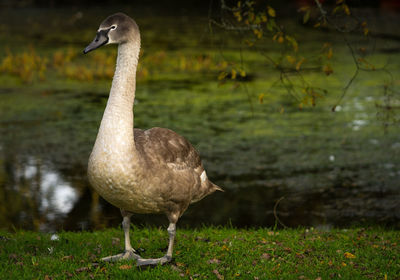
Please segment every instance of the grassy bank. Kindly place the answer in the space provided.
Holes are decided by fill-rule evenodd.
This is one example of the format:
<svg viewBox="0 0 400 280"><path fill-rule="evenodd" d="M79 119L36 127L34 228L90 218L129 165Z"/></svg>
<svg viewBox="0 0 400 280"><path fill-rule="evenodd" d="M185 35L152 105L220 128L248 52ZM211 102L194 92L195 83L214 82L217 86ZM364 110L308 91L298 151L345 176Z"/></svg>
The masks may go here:
<svg viewBox="0 0 400 280"><path fill-rule="evenodd" d="M123 230L116 229L94 232L62 232L53 237L49 234L22 231L15 233L0 232L0 275L1 279L124 279L130 277L134 279L339 279L400 279L400 232L375 228L360 228L323 231L310 229L291 229L275 231L268 229L249 230L226 228L205 228L196 230L188 230L178 229L174 260L168 265L149 268L137 268L132 260L109 264L99 262L100 257L118 253L123 249ZM157 257L163 255L167 245L167 232L163 229L135 228L131 234L133 245L143 257Z"/></svg>

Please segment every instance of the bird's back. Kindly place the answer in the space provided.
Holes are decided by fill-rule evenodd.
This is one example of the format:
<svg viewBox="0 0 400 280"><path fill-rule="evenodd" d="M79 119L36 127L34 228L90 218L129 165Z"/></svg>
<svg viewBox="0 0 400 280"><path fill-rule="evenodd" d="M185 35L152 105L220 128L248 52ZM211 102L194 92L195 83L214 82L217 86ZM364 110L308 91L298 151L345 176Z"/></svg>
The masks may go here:
<svg viewBox="0 0 400 280"><path fill-rule="evenodd" d="M145 131L138 129L134 129L134 135L136 148L141 159L141 163L147 171L150 185L159 184L159 191L162 195L165 203L174 202L182 205L184 209L192 202L198 201L208 194L221 189L209 180L204 169L199 155L193 146L183 137L169 129L156 127Z"/></svg>

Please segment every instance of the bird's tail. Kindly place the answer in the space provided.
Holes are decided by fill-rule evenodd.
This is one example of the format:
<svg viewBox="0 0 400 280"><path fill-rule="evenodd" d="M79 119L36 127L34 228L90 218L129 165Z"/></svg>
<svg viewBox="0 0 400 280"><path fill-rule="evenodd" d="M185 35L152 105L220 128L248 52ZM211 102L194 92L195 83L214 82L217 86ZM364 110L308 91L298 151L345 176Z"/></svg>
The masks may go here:
<svg viewBox="0 0 400 280"><path fill-rule="evenodd" d="M208 182L211 184L211 188L215 190L213 191L218 191L225 192L222 188L215 184L210 181Z"/></svg>
<svg viewBox="0 0 400 280"><path fill-rule="evenodd" d="M220 191L224 192L224 190L220 187L213 183L207 178L203 181L200 188L199 189L192 198L191 203L197 202L206 196L216 191Z"/></svg>

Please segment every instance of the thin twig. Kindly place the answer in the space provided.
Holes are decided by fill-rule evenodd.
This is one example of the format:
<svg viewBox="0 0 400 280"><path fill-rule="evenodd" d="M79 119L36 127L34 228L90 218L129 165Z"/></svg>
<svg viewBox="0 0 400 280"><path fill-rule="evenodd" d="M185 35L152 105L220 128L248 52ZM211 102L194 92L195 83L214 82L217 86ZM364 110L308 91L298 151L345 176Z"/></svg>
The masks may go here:
<svg viewBox="0 0 400 280"><path fill-rule="evenodd" d="M254 108L251 96L246 84L245 82L243 85L248 98L248 102L249 102L252 115L253 118L254 116ZM240 65L241 69L244 69L244 65L243 52L242 45L241 43L240 50Z"/></svg>
<svg viewBox="0 0 400 280"><path fill-rule="evenodd" d="M315 0L315 2L317 6L320 11L323 18L326 18L327 13L323 8L320 2L318 1L320 0Z"/></svg>
<svg viewBox="0 0 400 280"><path fill-rule="evenodd" d="M274 216L276 220L275 223L275 229L277 226L277 222L279 222L279 224L285 228L288 228L279 218L277 214L277 210L278 204L286 197L282 196L281 198L277 200L274 206L273 211Z"/></svg>
<svg viewBox="0 0 400 280"><path fill-rule="evenodd" d="M346 94L347 94L348 90L358 75L360 68L358 61L357 61L355 53L353 48L345 35L343 38L345 42L351 53L356 69L352 76L346 85L343 89L343 91L340 97L332 108L332 112L335 112L336 108L340 103L343 99Z"/></svg>
<svg viewBox="0 0 400 280"><path fill-rule="evenodd" d="M209 19L210 22L217 26L226 30L235 31L247 31L260 28L260 25L256 25L240 26L236 26L231 24L227 24L224 20L224 22L218 22L213 19Z"/></svg>

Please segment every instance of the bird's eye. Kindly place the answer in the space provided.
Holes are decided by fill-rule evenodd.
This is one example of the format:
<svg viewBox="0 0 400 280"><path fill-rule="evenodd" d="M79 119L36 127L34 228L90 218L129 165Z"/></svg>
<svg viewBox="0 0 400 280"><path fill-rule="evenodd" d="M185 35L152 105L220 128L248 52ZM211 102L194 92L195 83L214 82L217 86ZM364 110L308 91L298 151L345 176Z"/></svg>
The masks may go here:
<svg viewBox="0 0 400 280"><path fill-rule="evenodd" d="M112 28L110 29L116 29L116 26L114 25L110 27Z"/></svg>

